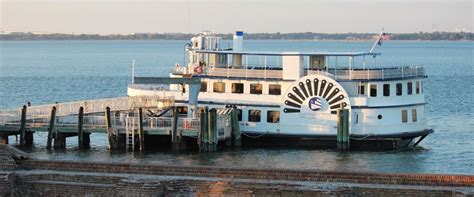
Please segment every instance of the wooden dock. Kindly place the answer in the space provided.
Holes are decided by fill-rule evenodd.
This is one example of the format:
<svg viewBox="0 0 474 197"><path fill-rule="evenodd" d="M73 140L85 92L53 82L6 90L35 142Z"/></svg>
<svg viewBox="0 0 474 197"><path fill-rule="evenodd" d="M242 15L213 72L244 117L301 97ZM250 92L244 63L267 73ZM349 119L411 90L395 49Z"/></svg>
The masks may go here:
<svg viewBox="0 0 474 197"><path fill-rule="evenodd" d="M193 139L201 150L214 151L219 141L229 141L233 138L240 141L240 132L238 123L232 109L209 109L205 108L199 109L199 117L179 116L173 97L138 96L136 97L125 97L90 100L33 106L24 106L18 110L8 110L0 111L0 135L3 144L8 144L8 136L15 135L20 135L20 146L28 146L33 144L33 132L48 132L46 148L65 148L66 138L77 136L80 149L89 147L91 133L107 133L110 149L145 150L145 137L170 137L173 148L177 150L186 149L186 140ZM232 125L232 117L234 117L234 122ZM239 141L233 144L240 144Z"/></svg>

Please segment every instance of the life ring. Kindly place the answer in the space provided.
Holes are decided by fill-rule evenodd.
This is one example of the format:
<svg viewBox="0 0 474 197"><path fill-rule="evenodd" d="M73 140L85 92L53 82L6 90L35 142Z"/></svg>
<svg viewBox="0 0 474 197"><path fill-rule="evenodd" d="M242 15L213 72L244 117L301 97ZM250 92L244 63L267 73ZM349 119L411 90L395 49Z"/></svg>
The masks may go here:
<svg viewBox="0 0 474 197"><path fill-rule="evenodd" d="M202 67L203 66L198 66L194 68L194 72L198 74L201 74L203 70Z"/></svg>

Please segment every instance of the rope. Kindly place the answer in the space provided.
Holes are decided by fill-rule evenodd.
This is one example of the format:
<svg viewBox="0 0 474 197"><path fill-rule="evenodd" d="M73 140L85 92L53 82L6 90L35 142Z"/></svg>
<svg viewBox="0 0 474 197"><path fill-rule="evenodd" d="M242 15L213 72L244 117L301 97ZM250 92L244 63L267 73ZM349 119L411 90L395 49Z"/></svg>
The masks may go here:
<svg viewBox="0 0 474 197"><path fill-rule="evenodd" d="M251 136L243 132L241 132L241 134L247 137L252 138L254 139L259 138L267 134L269 132L266 132L260 135L256 136Z"/></svg>
<svg viewBox="0 0 474 197"><path fill-rule="evenodd" d="M349 138L356 140L363 140L373 135L369 134L361 138L357 138L351 137Z"/></svg>

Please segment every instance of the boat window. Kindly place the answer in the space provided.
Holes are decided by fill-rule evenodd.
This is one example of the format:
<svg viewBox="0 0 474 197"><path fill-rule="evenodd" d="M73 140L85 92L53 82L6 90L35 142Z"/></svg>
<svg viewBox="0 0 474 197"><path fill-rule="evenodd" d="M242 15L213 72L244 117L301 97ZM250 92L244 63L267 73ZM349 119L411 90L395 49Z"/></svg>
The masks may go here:
<svg viewBox="0 0 474 197"><path fill-rule="evenodd" d="M238 121L242 121L242 110L241 109L237 109L237 113Z"/></svg>
<svg viewBox="0 0 474 197"><path fill-rule="evenodd" d="M280 111L267 111L267 122L270 123L279 123L280 119Z"/></svg>
<svg viewBox="0 0 474 197"><path fill-rule="evenodd" d="M361 95L365 95L365 85L363 84L359 84L358 87L358 94Z"/></svg>
<svg viewBox="0 0 474 197"><path fill-rule="evenodd" d="M219 55L218 58L218 64L227 64L227 55Z"/></svg>
<svg viewBox="0 0 474 197"><path fill-rule="evenodd" d="M413 90L412 92L413 86L412 82L408 82L407 85L407 93L408 95L412 95L412 94Z"/></svg>
<svg viewBox="0 0 474 197"><path fill-rule="evenodd" d="M214 82L213 87L213 92L220 93L224 93L225 91L225 83L221 82Z"/></svg>
<svg viewBox="0 0 474 197"><path fill-rule="evenodd" d="M262 84L250 84L250 93L253 94L262 94Z"/></svg>
<svg viewBox="0 0 474 197"><path fill-rule="evenodd" d="M390 84L384 84L383 87L383 96L390 96Z"/></svg>
<svg viewBox="0 0 474 197"><path fill-rule="evenodd" d="M260 122L261 118L261 111L259 110L249 110L248 113L249 111L248 116L248 121L251 122Z"/></svg>
<svg viewBox="0 0 474 197"><path fill-rule="evenodd" d="M412 109L412 122L417 122L417 113L416 109Z"/></svg>
<svg viewBox="0 0 474 197"><path fill-rule="evenodd" d="M207 92L207 82L201 82L200 92Z"/></svg>
<svg viewBox="0 0 474 197"><path fill-rule="evenodd" d="M179 106L176 108L178 112L178 114L187 114L188 112L188 107L184 106Z"/></svg>
<svg viewBox="0 0 474 197"><path fill-rule="evenodd" d="M402 123L406 123L408 118L407 116L408 114L407 115L407 110L402 110Z"/></svg>
<svg viewBox="0 0 474 197"><path fill-rule="evenodd" d="M423 93L423 81L420 81L420 85L421 93Z"/></svg>
<svg viewBox="0 0 474 197"><path fill-rule="evenodd" d="M281 95L281 85L277 84L270 84L269 87L269 95Z"/></svg>
<svg viewBox="0 0 474 197"><path fill-rule="evenodd" d="M402 91L403 93L403 88L402 83L397 83L396 86L396 94L397 96L401 96L403 94Z"/></svg>
<svg viewBox="0 0 474 197"><path fill-rule="evenodd" d="M370 96L372 97L376 97L377 95L377 85L373 84L371 85L370 86Z"/></svg>
<svg viewBox="0 0 474 197"><path fill-rule="evenodd" d="M420 94L420 82L418 81L416 81L416 94Z"/></svg>
<svg viewBox="0 0 474 197"><path fill-rule="evenodd" d="M232 83L232 93L243 93L244 91L244 84L242 83Z"/></svg>

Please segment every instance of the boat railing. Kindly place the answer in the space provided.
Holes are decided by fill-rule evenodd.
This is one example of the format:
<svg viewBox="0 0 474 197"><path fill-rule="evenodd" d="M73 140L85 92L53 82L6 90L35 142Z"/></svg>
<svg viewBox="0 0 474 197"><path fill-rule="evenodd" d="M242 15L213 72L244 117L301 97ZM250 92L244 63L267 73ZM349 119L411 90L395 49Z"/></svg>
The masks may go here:
<svg viewBox="0 0 474 197"><path fill-rule="evenodd" d="M328 76L338 80L373 80L396 79L400 79L416 77L425 77L425 70L423 66L418 65L416 66L402 66L396 67L374 68L355 68L343 67L319 69L312 69L304 68L304 75L319 74ZM194 70L190 68L186 69L182 68L175 70L174 73L181 73L178 71L186 70L187 75L188 74L223 77L255 78L272 79L283 79L283 69L280 67L272 66L260 67L262 66L254 67L249 66L237 67L232 66L224 67L216 67L210 66L201 70L200 74L192 71Z"/></svg>
<svg viewBox="0 0 474 197"><path fill-rule="evenodd" d="M418 77L425 77L426 74L423 66L404 66L402 67L393 67L370 69L351 69L347 68L335 69L330 69L326 70L333 75L336 80L373 80L396 79L400 79Z"/></svg>
<svg viewBox="0 0 474 197"><path fill-rule="evenodd" d="M240 68L234 68L230 67L228 68L224 68L210 67L212 68L207 68L203 74L210 76L229 77L255 78L274 79L282 79L283 75L282 69L268 68L253 67L247 68L244 67Z"/></svg>

